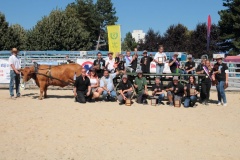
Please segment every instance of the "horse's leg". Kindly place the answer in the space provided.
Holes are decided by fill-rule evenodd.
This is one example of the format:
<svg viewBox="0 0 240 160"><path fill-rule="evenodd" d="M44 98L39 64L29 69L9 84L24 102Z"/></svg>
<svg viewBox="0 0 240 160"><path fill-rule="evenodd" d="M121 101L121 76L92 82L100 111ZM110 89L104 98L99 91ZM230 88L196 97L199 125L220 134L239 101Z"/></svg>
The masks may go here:
<svg viewBox="0 0 240 160"><path fill-rule="evenodd" d="M47 86L48 88L47 84L44 89L44 98L45 98L49 97L47 95Z"/></svg>

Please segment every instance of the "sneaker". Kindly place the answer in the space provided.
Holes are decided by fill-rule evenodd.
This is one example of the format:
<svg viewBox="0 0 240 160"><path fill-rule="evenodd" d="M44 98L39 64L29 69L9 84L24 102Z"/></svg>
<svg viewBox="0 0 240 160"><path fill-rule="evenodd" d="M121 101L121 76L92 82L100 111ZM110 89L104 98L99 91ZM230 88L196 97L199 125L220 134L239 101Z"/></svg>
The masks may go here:
<svg viewBox="0 0 240 160"><path fill-rule="evenodd" d="M87 102L92 103L96 102L95 101L94 99L91 99Z"/></svg>
<svg viewBox="0 0 240 160"><path fill-rule="evenodd" d="M21 96L21 94L18 94L18 96L17 94L15 98L20 98Z"/></svg>
<svg viewBox="0 0 240 160"><path fill-rule="evenodd" d="M15 100L17 99L13 96L10 96L10 99Z"/></svg>
<svg viewBox="0 0 240 160"><path fill-rule="evenodd" d="M207 101L204 102L204 103L207 107L209 105Z"/></svg>
<svg viewBox="0 0 240 160"><path fill-rule="evenodd" d="M124 103L122 102L120 102L119 105L124 105Z"/></svg>
<svg viewBox="0 0 240 160"><path fill-rule="evenodd" d="M227 103L224 103L223 106L226 107L227 105Z"/></svg>
<svg viewBox="0 0 240 160"><path fill-rule="evenodd" d="M219 102L218 101L217 106L220 106L221 104L221 102Z"/></svg>
<svg viewBox="0 0 240 160"><path fill-rule="evenodd" d="M172 107L173 106L173 102L169 102L171 103L168 105Z"/></svg>
<svg viewBox="0 0 240 160"><path fill-rule="evenodd" d="M148 104L147 100L144 100L143 103L143 105L147 105Z"/></svg>

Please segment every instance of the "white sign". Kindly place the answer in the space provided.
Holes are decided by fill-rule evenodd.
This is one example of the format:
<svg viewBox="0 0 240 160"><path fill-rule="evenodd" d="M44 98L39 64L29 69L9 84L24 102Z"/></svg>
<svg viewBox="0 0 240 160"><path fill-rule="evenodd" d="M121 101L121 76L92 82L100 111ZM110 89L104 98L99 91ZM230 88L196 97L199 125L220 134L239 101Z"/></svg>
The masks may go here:
<svg viewBox="0 0 240 160"><path fill-rule="evenodd" d="M88 72L91 68L93 65L94 59L77 59L77 63L81 65L81 66L87 70L87 74Z"/></svg>
<svg viewBox="0 0 240 160"><path fill-rule="evenodd" d="M0 83L10 83L10 68L8 60L0 59Z"/></svg>

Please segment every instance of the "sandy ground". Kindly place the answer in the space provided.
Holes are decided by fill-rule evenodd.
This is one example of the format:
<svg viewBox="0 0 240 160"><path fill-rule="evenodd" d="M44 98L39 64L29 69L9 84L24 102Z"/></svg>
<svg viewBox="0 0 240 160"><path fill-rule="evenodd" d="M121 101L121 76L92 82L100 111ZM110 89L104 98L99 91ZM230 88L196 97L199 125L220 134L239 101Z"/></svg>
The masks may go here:
<svg viewBox="0 0 240 160"><path fill-rule="evenodd" d="M181 159L186 160L207 159L228 160L233 159L240 160L240 98L239 93L227 93L228 105L227 107L213 105L207 106L198 105L196 108L174 108L166 105L157 107L148 105L146 106L134 104L130 107L126 106L119 106L118 103L102 102L82 105L73 101L71 90L49 90L50 98L41 101L36 99L38 95L38 90L26 90L22 91L23 97L16 100L9 99L9 94L8 90L0 89L0 160L6 160L84 160L132 160ZM211 92L211 98L216 100L216 92Z"/></svg>

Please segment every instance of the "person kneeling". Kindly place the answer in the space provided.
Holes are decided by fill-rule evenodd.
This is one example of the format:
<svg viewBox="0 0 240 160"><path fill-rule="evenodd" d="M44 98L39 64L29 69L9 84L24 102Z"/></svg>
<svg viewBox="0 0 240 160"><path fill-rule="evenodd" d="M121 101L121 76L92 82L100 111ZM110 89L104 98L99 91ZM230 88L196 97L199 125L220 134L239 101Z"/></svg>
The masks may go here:
<svg viewBox="0 0 240 160"><path fill-rule="evenodd" d="M191 107L195 106L195 104L197 100L197 94L199 93L198 90L199 92L199 87L196 83L195 81L195 77L194 76L190 76L189 79L189 83L184 87L185 97L184 103L184 107Z"/></svg>
<svg viewBox="0 0 240 160"><path fill-rule="evenodd" d="M175 101L180 101L181 103L181 100L184 94L184 86L181 84L180 84L177 76L174 76L173 78L173 82L169 82L169 83L166 89L168 98L170 104L168 105L172 106L175 105Z"/></svg>
<svg viewBox="0 0 240 160"><path fill-rule="evenodd" d="M118 101L120 102L119 105L121 105L125 104L125 103L127 99L131 99L132 95L133 95L133 91L131 82L128 80L127 75L123 75L122 80L119 84L120 95L118 97Z"/></svg>
<svg viewBox="0 0 240 160"><path fill-rule="evenodd" d="M104 101L116 101L116 91L114 89L114 85L113 80L116 76L118 73L118 72L111 74L109 74L108 70L104 70L104 72L103 76L100 81L100 87L103 89L102 98Z"/></svg>
<svg viewBox="0 0 240 160"><path fill-rule="evenodd" d="M135 89L136 87L137 97L137 101L135 102L142 104L148 104L147 100L148 94L147 86L147 82L145 76L144 78L141 70L137 70L137 77L135 78L134 85Z"/></svg>
<svg viewBox="0 0 240 160"><path fill-rule="evenodd" d="M86 76L86 69L82 69L82 74L78 77L77 77L75 82L74 85L74 95L77 102L82 103L86 103L86 101L91 102L92 102L92 94L93 96L91 89L90 79Z"/></svg>
<svg viewBox="0 0 240 160"><path fill-rule="evenodd" d="M155 80L155 85L153 85L152 90L152 95L157 97L157 103L158 105L163 104L163 105L165 104L161 101L164 99L165 95L163 91L164 91L164 87L163 86L161 82L160 84L160 77L156 77Z"/></svg>

